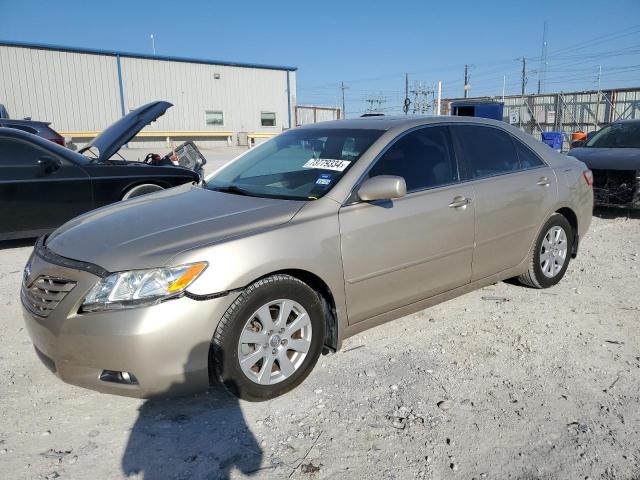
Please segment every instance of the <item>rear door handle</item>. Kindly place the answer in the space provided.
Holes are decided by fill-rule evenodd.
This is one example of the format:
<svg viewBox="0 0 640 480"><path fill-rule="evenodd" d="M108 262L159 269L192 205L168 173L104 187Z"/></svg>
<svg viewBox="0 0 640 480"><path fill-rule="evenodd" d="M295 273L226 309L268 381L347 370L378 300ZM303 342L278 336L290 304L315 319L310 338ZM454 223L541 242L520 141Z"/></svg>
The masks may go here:
<svg viewBox="0 0 640 480"><path fill-rule="evenodd" d="M548 177L543 176L538 180L537 185L542 186L549 186L550 184Z"/></svg>
<svg viewBox="0 0 640 480"><path fill-rule="evenodd" d="M471 199L463 196L455 196L453 200L449 205L450 208L463 208L467 206L471 201Z"/></svg>

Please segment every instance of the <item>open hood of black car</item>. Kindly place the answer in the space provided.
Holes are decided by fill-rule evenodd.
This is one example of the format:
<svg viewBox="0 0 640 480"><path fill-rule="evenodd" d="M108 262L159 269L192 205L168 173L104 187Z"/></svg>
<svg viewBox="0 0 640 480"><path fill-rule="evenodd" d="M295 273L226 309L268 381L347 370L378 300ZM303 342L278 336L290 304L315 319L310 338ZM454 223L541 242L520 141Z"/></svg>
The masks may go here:
<svg viewBox="0 0 640 480"><path fill-rule="evenodd" d="M107 160L117 152L122 146L128 142L146 126L164 114L173 104L165 101L155 101L142 106L132 111L111 125L103 131L88 144L78 152L83 153L91 149L97 150L97 161L100 162Z"/></svg>

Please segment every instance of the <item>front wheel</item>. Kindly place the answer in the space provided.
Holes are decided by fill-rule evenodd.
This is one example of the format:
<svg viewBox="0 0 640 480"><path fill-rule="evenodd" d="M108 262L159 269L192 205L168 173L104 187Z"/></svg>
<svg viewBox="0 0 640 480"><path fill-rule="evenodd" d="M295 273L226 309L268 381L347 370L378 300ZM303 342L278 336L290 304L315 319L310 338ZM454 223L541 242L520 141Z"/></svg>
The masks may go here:
<svg viewBox="0 0 640 480"><path fill-rule="evenodd" d="M125 200L143 195L156 192L164 189L161 186L153 184L143 184L132 188L126 192L123 196L122 200Z"/></svg>
<svg viewBox="0 0 640 480"><path fill-rule="evenodd" d="M560 214L554 214L547 221L543 227L534 245L531 255L528 271L524 274L519 276L518 280L525 285L535 288L548 288L558 283L563 277L567 269L570 260L574 234L571 226L565 217Z"/></svg>
<svg viewBox="0 0 640 480"><path fill-rule="evenodd" d="M217 381L221 383L232 393L240 398L251 401L267 400L283 394L299 385L308 375L319 358L324 341L324 313L319 295L306 284L292 276L277 274L257 281L245 289L227 311L218 325L212 341L210 360L210 369Z"/></svg>

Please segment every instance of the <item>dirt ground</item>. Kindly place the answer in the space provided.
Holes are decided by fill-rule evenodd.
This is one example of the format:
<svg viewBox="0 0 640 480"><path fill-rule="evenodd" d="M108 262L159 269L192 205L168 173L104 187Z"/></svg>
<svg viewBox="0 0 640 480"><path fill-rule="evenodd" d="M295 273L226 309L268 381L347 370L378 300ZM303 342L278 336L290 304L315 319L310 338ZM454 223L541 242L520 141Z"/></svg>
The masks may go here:
<svg viewBox="0 0 640 480"><path fill-rule="evenodd" d="M314 371L299 388L282 397L265 403L238 402L220 391L171 400L144 401L99 394L62 383L39 363L22 323L18 294L22 269L31 249L26 242L0 245L0 477L10 479L68 478L73 479L113 479L268 478L495 479L639 479L640 471L640 216L627 218L625 212L608 211L595 219L578 257L559 286L540 292L503 282L348 339L340 353L321 358Z"/></svg>

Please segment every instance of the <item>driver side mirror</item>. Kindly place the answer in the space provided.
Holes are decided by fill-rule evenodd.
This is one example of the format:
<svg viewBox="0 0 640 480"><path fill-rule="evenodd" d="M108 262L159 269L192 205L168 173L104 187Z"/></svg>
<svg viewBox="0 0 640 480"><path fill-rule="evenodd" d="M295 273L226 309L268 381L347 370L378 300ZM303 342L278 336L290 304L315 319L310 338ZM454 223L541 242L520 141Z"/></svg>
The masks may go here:
<svg viewBox="0 0 640 480"><path fill-rule="evenodd" d="M44 169L46 173L50 173L59 169L61 165L59 161L54 158L50 156L45 156L38 157L37 163L40 167Z"/></svg>
<svg viewBox="0 0 640 480"><path fill-rule="evenodd" d="M362 184L358 190L357 194L360 200L364 201L387 200L404 197L406 194L406 183L403 177L388 175L379 175L368 179Z"/></svg>

